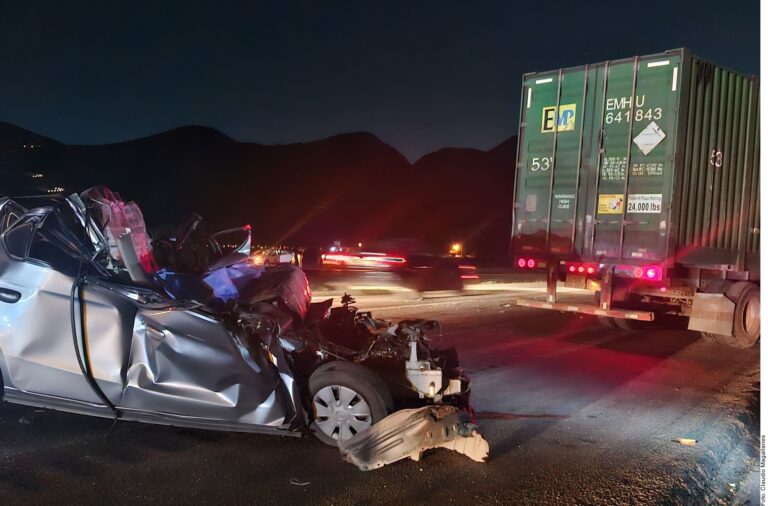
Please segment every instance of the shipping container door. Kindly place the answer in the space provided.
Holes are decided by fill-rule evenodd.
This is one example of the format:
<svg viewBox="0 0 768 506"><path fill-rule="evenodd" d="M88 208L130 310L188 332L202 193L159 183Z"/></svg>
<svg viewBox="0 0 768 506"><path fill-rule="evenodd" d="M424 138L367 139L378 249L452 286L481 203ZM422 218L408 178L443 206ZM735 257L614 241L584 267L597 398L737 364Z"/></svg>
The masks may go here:
<svg viewBox="0 0 768 506"><path fill-rule="evenodd" d="M671 206L670 197L674 162L680 71L679 55L666 55L662 57L641 58L610 63L603 101L600 107L603 112L601 146L595 206L593 238L591 252L595 257L647 261L664 261L667 253L667 231Z"/></svg>
<svg viewBox="0 0 768 506"><path fill-rule="evenodd" d="M580 191L579 163L586 97L589 90L588 81L589 74L583 69L569 69L554 73L540 74L526 78L523 90L523 110L521 116L521 140L518 166L515 229L516 250L520 251L566 255L572 251L574 238L577 233L576 214Z"/></svg>

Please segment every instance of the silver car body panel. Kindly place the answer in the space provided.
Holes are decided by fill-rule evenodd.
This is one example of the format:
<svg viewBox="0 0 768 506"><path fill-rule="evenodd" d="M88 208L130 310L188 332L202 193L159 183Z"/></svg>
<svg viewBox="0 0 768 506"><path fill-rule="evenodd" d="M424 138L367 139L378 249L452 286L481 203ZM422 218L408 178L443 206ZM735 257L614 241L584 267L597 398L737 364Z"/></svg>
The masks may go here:
<svg viewBox="0 0 768 506"><path fill-rule="evenodd" d="M283 425L290 407L285 405L286 398L279 395L281 385L276 367L268 361L257 362L252 359L248 349L228 332L219 321L196 314L192 311L171 308L164 310L139 310L135 321L124 391L119 407L189 416L276 427Z"/></svg>
<svg viewBox="0 0 768 506"><path fill-rule="evenodd" d="M0 248L0 279L3 287L21 292L21 297L17 303L0 305L0 347L3 353L4 363L0 365L4 375L4 384L24 392L37 393L91 403L101 403L100 399L90 388L78 365L76 352L71 334L69 295L72 287L73 279L48 267L27 261L12 259L4 248Z"/></svg>

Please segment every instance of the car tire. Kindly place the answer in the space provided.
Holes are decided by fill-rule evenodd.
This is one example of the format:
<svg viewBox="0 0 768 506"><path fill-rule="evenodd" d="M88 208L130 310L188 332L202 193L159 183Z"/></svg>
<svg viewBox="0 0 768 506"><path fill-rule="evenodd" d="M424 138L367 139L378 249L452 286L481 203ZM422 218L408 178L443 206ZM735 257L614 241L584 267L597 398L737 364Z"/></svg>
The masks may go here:
<svg viewBox="0 0 768 506"><path fill-rule="evenodd" d="M339 440L350 437L385 418L394 408L392 396L387 386L379 376L361 366L347 362L338 361L325 364L316 370L311 376L308 383L313 420L310 427L316 437L324 443L333 446L338 446Z"/></svg>

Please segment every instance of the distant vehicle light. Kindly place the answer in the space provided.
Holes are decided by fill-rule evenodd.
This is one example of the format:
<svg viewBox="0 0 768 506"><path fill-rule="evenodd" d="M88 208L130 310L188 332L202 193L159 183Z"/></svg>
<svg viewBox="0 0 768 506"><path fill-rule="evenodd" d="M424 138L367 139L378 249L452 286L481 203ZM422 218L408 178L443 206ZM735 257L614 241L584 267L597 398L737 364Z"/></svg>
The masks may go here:
<svg viewBox="0 0 768 506"><path fill-rule="evenodd" d="M578 270L579 273L584 273L585 271L585 267L580 265L577 270Z"/></svg>
<svg viewBox="0 0 768 506"><path fill-rule="evenodd" d="M529 259L527 262L528 269L529 268L534 268L536 264L535 260L533 259Z"/></svg>
<svg viewBox="0 0 768 506"><path fill-rule="evenodd" d="M654 280L652 279L657 279L658 275L658 271L654 268L648 268L645 272L645 276L649 279Z"/></svg>
<svg viewBox="0 0 768 506"><path fill-rule="evenodd" d="M517 263L520 268L524 268L526 265L526 261L524 258L520 258Z"/></svg>
<svg viewBox="0 0 768 506"><path fill-rule="evenodd" d="M643 276L643 269L640 267L635 267L633 270L633 276L637 278L642 278Z"/></svg>
<svg viewBox="0 0 768 506"><path fill-rule="evenodd" d="M576 267L574 265L570 265L569 267L569 271L573 273L574 272L576 272Z"/></svg>
<svg viewBox="0 0 768 506"><path fill-rule="evenodd" d="M588 274L594 274L595 272L595 268L592 266L588 266L586 270Z"/></svg>

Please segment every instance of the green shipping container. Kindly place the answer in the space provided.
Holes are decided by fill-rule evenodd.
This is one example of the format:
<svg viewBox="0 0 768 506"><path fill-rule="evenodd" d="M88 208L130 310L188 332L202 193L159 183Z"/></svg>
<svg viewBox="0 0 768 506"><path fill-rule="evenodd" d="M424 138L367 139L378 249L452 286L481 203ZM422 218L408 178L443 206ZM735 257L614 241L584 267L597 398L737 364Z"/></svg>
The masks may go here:
<svg viewBox="0 0 768 506"><path fill-rule="evenodd" d="M683 48L658 54L525 75L523 79L512 240L514 258L533 256L548 260L579 260L618 264L650 264L750 272L751 279L759 276L759 79L735 72L699 59Z"/></svg>

